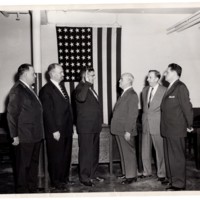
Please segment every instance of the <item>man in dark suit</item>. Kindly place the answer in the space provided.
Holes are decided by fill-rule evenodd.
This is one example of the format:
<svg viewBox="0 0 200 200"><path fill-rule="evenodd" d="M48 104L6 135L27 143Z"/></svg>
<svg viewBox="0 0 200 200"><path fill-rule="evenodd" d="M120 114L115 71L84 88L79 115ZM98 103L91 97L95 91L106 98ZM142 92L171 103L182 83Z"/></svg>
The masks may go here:
<svg viewBox="0 0 200 200"><path fill-rule="evenodd" d="M135 141L135 137L137 134L136 122L138 114L138 97L136 93L133 89L132 86L134 78L132 74L128 73L121 74L120 82L119 80L120 87L123 91L122 95L118 100L116 104L113 112L113 116L111 122L111 133L115 135L119 149L120 153L121 159L123 178L122 184L130 184L137 181L137 165L136 156Z"/></svg>
<svg viewBox="0 0 200 200"><path fill-rule="evenodd" d="M65 88L62 82L64 76L63 69L58 63L54 63L49 65L48 72L50 79L46 85L41 89L39 94L41 101L43 105L44 115L44 124L45 132L47 147L48 165L50 178L52 187L58 189L64 189L70 184L74 184L69 179L70 166L71 162L72 144L73 123L72 114L72 109L70 103L69 97Z"/></svg>
<svg viewBox="0 0 200 200"><path fill-rule="evenodd" d="M16 161L15 165L16 169L16 191L19 193L37 192L37 184L39 156L40 147L44 132L43 131L43 123L42 106L37 96L33 90L31 85L35 83L35 73L32 65L28 64L22 64L18 69L18 73L19 79L16 83L12 88L9 94L9 101L7 111L7 117L9 128L10 134L13 140L12 144L14 147L15 156Z"/></svg>
<svg viewBox="0 0 200 200"><path fill-rule="evenodd" d="M161 105L161 134L164 139L164 150L166 166L166 174L169 181L169 187L166 188L166 190L184 190L186 186L186 171L185 148L185 138L187 135L187 131L190 132L194 129L192 128L193 118L193 112L192 107L189 96L189 92L185 84L179 80L182 72L182 68L178 65L172 62L168 67L165 73L165 78L169 85L167 90L163 98Z"/></svg>
<svg viewBox="0 0 200 200"><path fill-rule="evenodd" d="M81 183L87 186L94 186L94 181L103 182L104 179L96 176L96 171L98 166L99 158L99 138L102 127L102 112L100 104L98 98L98 96L92 87L94 82L95 74L94 69L90 68L82 71L82 79L76 88L75 92L76 104L77 117L76 124L78 136L79 148L79 176Z"/></svg>
<svg viewBox="0 0 200 200"><path fill-rule="evenodd" d="M142 105L143 109L142 122L143 127L142 136L142 154L143 170L143 174L141 178L152 176L152 168L151 164L152 160L152 143L153 145L155 150L156 156L156 164L157 171L158 181L164 181L166 173L165 172L164 150L163 149L163 138L161 137L160 130L160 126L161 114L160 107L162 100L163 97L165 93L166 89L165 87L159 84L160 77L161 77L160 73L156 70L150 70L148 74L147 80L149 84L149 86L147 86L143 89L142 94Z"/></svg>

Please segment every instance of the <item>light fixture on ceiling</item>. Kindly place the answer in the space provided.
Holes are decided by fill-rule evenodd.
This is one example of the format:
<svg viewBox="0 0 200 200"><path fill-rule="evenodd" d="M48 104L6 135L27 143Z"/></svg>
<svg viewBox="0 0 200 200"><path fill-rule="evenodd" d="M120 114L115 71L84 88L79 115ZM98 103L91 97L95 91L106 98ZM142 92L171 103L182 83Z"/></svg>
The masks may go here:
<svg viewBox="0 0 200 200"><path fill-rule="evenodd" d="M195 25L200 23L200 11L197 12L183 20L168 28L167 30L167 34L169 34L173 32L180 32L189 28Z"/></svg>
<svg viewBox="0 0 200 200"><path fill-rule="evenodd" d="M0 11L4 17L9 17L9 13L5 11Z"/></svg>
<svg viewBox="0 0 200 200"><path fill-rule="evenodd" d="M19 21L20 21L19 12L15 13L17 14L16 20Z"/></svg>

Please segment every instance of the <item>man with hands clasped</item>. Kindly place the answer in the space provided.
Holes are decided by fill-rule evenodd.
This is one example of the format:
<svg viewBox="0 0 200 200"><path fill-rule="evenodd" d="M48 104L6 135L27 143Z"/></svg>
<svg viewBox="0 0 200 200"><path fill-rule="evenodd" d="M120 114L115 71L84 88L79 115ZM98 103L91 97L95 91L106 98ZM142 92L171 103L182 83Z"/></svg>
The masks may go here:
<svg viewBox="0 0 200 200"><path fill-rule="evenodd" d="M115 135L119 149L120 153L122 169L122 176L118 178L122 178L122 184L130 184L137 181L137 162L136 158L135 139L136 134L137 136L136 122L138 114L138 97L132 86L134 79L133 75L130 73L123 73L119 82L119 85L123 92L121 96L118 100L114 108L112 121L111 122L111 133Z"/></svg>

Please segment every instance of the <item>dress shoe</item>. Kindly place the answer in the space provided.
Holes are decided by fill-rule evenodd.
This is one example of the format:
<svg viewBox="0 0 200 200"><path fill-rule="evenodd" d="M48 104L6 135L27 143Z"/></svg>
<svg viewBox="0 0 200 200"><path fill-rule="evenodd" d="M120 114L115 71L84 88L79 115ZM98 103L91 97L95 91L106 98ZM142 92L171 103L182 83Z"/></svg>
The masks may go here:
<svg viewBox="0 0 200 200"><path fill-rule="evenodd" d="M168 191L178 191L185 190L185 186L184 188L181 188L173 186L170 186L165 189Z"/></svg>
<svg viewBox="0 0 200 200"><path fill-rule="evenodd" d="M138 178L143 179L149 178L153 176L151 175L141 175L139 176L138 177Z"/></svg>
<svg viewBox="0 0 200 200"><path fill-rule="evenodd" d="M67 185L64 183L61 183L53 185L50 187L50 191L55 192L59 192L68 190L67 189Z"/></svg>
<svg viewBox="0 0 200 200"><path fill-rule="evenodd" d="M157 180L161 182L165 181L165 177L158 177L158 179Z"/></svg>
<svg viewBox="0 0 200 200"><path fill-rule="evenodd" d="M117 180L118 179L122 180L125 179L125 175L120 175L122 176L117 176Z"/></svg>
<svg viewBox="0 0 200 200"><path fill-rule="evenodd" d="M86 186L93 187L95 185L90 181L81 181L82 184Z"/></svg>
<svg viewBox="0 0 200 200"><path fill-rule="evenodd" d="M66 181L65 184L69 186L71 186L75 184L75 182L73 181Z"/></svg>
<svg viewBox="0 0 200 200"><path fill-rule="evenodd" d="M165 185L170 184L168 180L169 179L166 179L160 182L162 183L160 184Z"/></svg>
<svg viewBox="0 0 200 200"><path fill-rule="evenodd" d="M137 181L137 178L135 177L133 178L126 178L120 183L125 184L130 184Z"/></svg>
<svg viewBox="0 0 200 200"><path fill-rule="evenodd" d="M97 177L93 179L91 179L92 183L93 181L100 182L104 182L105 179L101 177Z"/></svg>

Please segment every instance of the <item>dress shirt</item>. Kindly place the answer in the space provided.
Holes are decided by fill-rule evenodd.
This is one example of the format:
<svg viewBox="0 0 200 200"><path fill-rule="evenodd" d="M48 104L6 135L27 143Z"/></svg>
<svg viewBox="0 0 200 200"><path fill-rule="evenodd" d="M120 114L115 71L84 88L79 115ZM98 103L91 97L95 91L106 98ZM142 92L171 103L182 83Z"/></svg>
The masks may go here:
<svg viewBox="0 0 200 200"><path fill-rule="evenodd" d="M158 88L159 84L157 84L153 87L151 87L150 85L148 92L148 100L147 102L151 101L149 102L151 102ZM150 98L150 94L152 89L153 88L153 90L151 95L151 99L149 99Z"/></svg>
<svg viewBox="0 0 200 200"><path fill-rule="evenodd" d="M129 89L133 87L131 86L128 87L124 89L122 95L121 93L121 98L125 92Z"/></svg>
<svg viewBox="0 0 200 200"><path fill-rule="evenodd" d="M57 82L52 79L50 79L52 83L56 86L64 97L66 96L64 95L58 82Z"/></svg>

